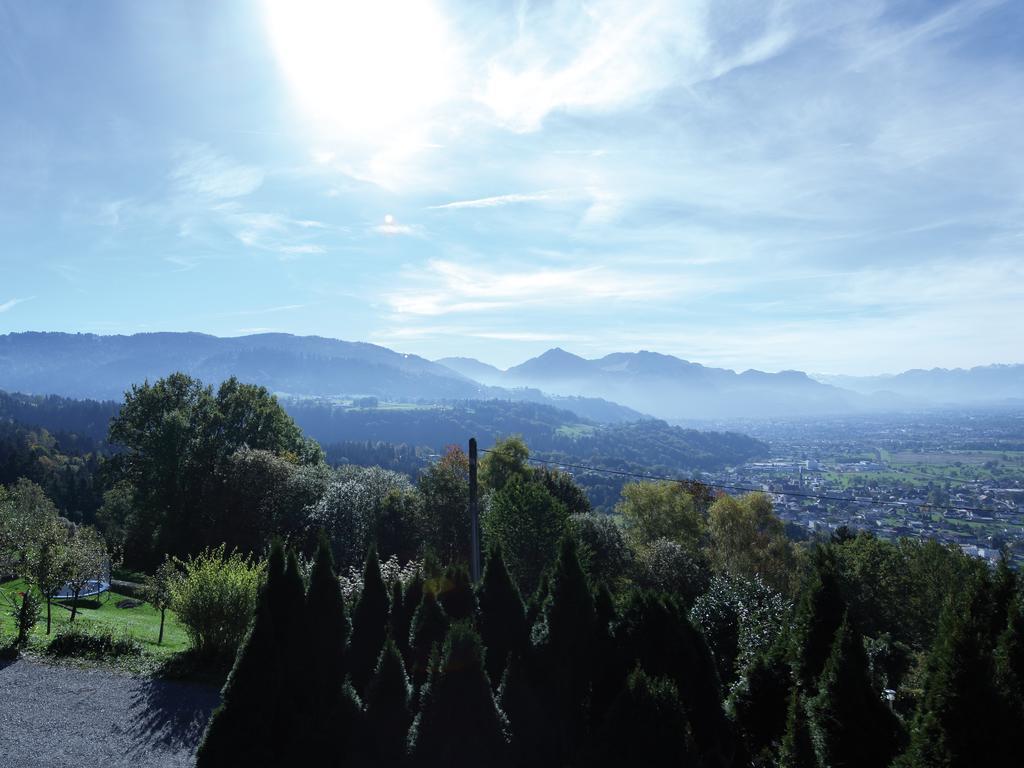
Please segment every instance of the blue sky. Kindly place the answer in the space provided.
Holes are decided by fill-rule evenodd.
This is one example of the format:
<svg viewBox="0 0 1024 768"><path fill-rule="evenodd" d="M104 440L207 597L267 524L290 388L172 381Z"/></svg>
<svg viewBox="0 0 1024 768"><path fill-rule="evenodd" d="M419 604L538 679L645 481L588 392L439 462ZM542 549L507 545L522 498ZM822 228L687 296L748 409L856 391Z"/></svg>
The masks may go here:
<svg viewBox="0 0 1024 768"><path fill-rule="evenodd" d="M370 341L427 356L470 355L504 367L556 345L586 356L648 348L723 367L867 374L918 367L1024 362L1024 8L1021 2L729 2L450 2L427 0L219 2L0 2L0 331L53 330L111 333L189 329L229 336L268 330Z"/></svg>

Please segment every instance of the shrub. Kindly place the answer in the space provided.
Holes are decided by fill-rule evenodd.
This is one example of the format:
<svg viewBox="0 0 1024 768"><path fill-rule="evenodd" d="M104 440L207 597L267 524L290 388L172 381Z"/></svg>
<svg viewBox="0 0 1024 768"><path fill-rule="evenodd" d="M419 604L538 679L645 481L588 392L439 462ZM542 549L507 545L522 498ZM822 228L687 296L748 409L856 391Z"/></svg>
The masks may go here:
<svg viewBox="0 0 1024 768"><path fill-rule="evenodd" d="M19 593L21 600L15 604L11 611L11 616L16 620L17 636L15 643L17 647L24 647L27 643L30 635L40 616L41 599L34 590L29 589Z"/></svg>
<svg viewBox="0 0 1024 768"><path fill-rule="evenodd" d="M236 552L226 554L224 544L179 562L184 575L173 584L171 605L184 627L194 651L203 656L229 658L234 656L253 616L259 588L264 577L265 563Z"/></svg>
<svg viewBox="0 0 1024 768"><path fill-rule="evenodd" d="M112 657L141 655L142 650L141 645L124 629L116 633L110 628L94 628L80 624L69 624L59 629L47 647L49 654L59 657L81 657L97 659Z"/></svg>

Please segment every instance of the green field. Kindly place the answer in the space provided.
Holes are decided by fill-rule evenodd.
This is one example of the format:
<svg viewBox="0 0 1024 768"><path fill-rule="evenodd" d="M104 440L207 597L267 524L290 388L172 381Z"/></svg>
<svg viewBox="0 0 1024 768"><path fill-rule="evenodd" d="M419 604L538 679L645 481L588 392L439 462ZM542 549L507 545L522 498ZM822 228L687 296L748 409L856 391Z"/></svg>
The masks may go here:
<svg viewBox="0 0 1024 768"><path fill-rule="evenodd" d="M171 611L167 611L162 645L157 645L160 619L159 611L146 602L132 608L117 608L118 603L132 598L110 591L99 598L80 601L75 623L112 629L115 633L125 631L142 645L144 652L157 656L163 657L188 649L188 640L183 628ZM0 642L6 642L13 638L15 631L14 619L9 615L11 603L8 598L17 596L17 592L26 589L26 585L20 579L0 584L2 615L0 619ZM53 624L51 635L70 622L71 608L54 601L52 609ZM45 608L44 603L41 618L33 633L31 648L42 651L47 641Z"/></svg>

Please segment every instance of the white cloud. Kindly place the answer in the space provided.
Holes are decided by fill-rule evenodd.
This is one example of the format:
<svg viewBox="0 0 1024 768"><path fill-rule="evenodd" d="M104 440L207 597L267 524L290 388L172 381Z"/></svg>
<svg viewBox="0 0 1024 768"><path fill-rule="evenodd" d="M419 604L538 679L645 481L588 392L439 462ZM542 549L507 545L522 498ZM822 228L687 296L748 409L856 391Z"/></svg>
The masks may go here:
<svg viewBox="0 0 1024 768"><path fill-rule="evenodd" d="M513 204L548 201L555 198L555 194L551 192L538 192L534 193L514 193L483 198L455 201L443 204L429 206L428 209L434 210L457 209L488 208L498 207Z"/></svg>
<svg viewBox="0 0 1024 768"><path fill-rule="evenodd" d="M0 304L0 313L4 313L9 311L18 305L31 300L36 297L28 297L26 298L14 298Z"/></svg>
<svg viewBox="0 0 1024 768"><path fill-rule="evenodd" d="M425 272L417 272L409 276L414 286L385 295L387 302L398 314L434 316L456 313L482 312L536 304L556 306L584 303L616 301L642 301L685 293L685 284L672 284L662 279L618 272L601 266L570 269L516 269L502 273L495 268L469 266L445 260L429 261Z"/></svg>
<svg viewBox="0 0 1024 768"><path fill-rule="evenodd" d="M264 172L261 168L237 163L206 145L194 145L178 151L178 162L169 176L182 194L193 195L206 200L222 200L245 196L255 191L264 183Z"/></svg>

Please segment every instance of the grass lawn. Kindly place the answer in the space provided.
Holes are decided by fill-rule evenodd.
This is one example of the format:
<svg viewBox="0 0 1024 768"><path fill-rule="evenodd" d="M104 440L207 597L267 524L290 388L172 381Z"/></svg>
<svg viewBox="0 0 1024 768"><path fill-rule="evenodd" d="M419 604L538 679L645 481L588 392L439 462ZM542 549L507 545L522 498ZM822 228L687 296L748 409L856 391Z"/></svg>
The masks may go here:
<svg viewBox="0 0 1024 768"><path fill-rule="evenodd" d="M110 591L96 599L80 600L75 622L85 625L108 627L116 633L126 631L141 644L145 652L154 656L166 657L189 648L187 638L182 626L171 611L167 611L162 645L156 645L159 632L160 612L145 601L134 608L118 608L116 603L133 598ZM20 579L0 584L0 590L6 593L0 603L0 641L5 641L13 637L15 630L14 620L9 614L10 601L6 598L26 589L26 585ZM52 634L70 622L71 611L67 601L54 601L52 609ZM31 645L41 651L48 640L46 636L46 609L44 603L41 618L34 631Z"/></svg>

